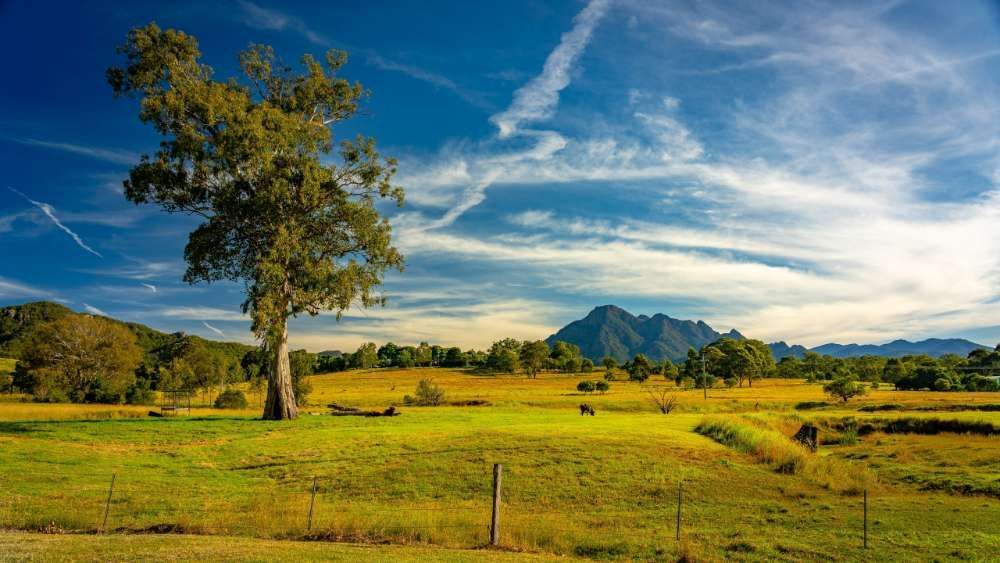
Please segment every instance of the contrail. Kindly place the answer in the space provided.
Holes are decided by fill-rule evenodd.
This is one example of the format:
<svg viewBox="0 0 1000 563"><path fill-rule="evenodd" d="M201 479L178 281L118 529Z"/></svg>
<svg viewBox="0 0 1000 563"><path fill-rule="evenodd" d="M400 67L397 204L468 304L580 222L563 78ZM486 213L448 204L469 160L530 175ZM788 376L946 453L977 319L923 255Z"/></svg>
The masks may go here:
<svg viewBox="0 0 1000 563"><path fill-rule="evenodd" d="M158 288L154 285L146 283L141 283L141 285L149 289L153 292L156 293Z"/></svg>
<svg viewBox="0 0 1000 563"><path fill-rule="evenodd" d="M55 215L51 206L45 203L34 200L30 198L23 193L13 188L8 186L9 190L19 195L43 211L48 218L58 227L71 236L78 245L85 250L103 259L103 256L84 242L81 237L63 224Z"/></svg>
<svg viewBox="0 0 1000 563"><path fill-rule="evenodd" d="M207 328L220 336L224 337L225 333L219 329L209 324L208 322L202 321L203 325Z"/></svg>

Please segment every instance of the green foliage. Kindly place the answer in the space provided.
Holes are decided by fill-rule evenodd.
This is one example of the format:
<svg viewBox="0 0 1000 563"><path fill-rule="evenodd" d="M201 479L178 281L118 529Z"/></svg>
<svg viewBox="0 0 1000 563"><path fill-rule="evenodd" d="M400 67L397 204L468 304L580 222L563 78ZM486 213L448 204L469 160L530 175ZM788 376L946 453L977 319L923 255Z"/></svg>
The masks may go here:
<svg viewBox="0 0 1000 563"><path fill-rule="evenodd" d="M539 340L535 341L526 341L521 345L519 353L519 361L529 378L535 378L537 374L545 365L550 353L549 347L544 340Z"/></svg>
<svg viewBox="0 0 1000 563"><path fill-rule="evenodd" d="M550 355L550 364L553 368L566 373L575 373L581 371L583 357L578 346L562 341L556 341L553 345Z"/></svg>
<svg viewBox="0 0 1000 563"><path fill-rule="evenodd" d="M282 63L269 46L253 45L239 55L245 80L214 81L211 68L202 63L196 39L180 31L162 30L153 23L130 31L119 51L125 58L125 66L109 68L106 77L116 96L130 96L140 99L139 120L152 125L163 138L154 156L144 155L124 184L126 197L135 203L156 203L168 212L200 217L204 221L190 234L184 255L188 266L184 279L190 283L229 280L245 283L248 291L243 308L249 314L253 331L276 356L265 418L294 418L297 412L290 403L292 382L287 362L287 318L302 314L316 315L325 310L343 311L356 302L365 307L385 303L377 291L386 270L403 267L403 258L391 243L391 225L378 212L377 200L390 199L402 206L403 189L390 183L397 163L378 154L373 139L363 137L339 142L340 165L328 164L321 158L335 149L330 125L351 118L365 90L336 75L346 61L346 53L330 50L322 63L306 54L300 73Z"/></svg>
<svg viewBox="0 0 1000 563"><path fill-rule="evenodd" d="M588 358L582 358L580 365L580 371L583 373L591 373L594 369L594 365L593 361Z"/></svg>
<svg viewBox="0 0 1000 563"><path fill-rule="evenodd" d="M378 363L377 349L374 343L369 342L361 345L351 356L349 363L349 367L360 369L370 369L376 367Z"/></svg>
<svg viewBox="0 0 1000 563"><path fill-rule="evenodd" d="M33 394L37 400L57 402L67 400L74 402L122 402L126 390L135 382L135 371L139 364L142 352L136 344L134 335L122 325L100 317L72 314L38 326L24 346L18 367L19 373L18 382L22 389Z"/></svg>
<svg viewBox="0 0 1000 563"><path fill-rule="evenodd" d="M404 396L404 403L408 405L423 406L438 406L444 402L445 392L430 379L424 378L419 381L415 391L414 398L408 395Z"/></svg>
<svg viewBox="0 0 1000 563"><path fill-rule="evenodd" d="M591 393L596 390L596 386L594 381L586 380L578 382L576 388L578 392L587 393Z"/></svg>
<svg viewBox="0 0 1000 563"><path fill-rule="evenodd" d="M824 391L833 397L841 399L845 403L849 401L853 397L865 395L867 392L865 386L856 380L850 377L840 377L824 385Z"/></svg>
<svg viewBox="0 0 1000 563"><path fill-rule="evenodd" d="M213 407L223 409L243 409L247 408L248 402L243 392L236 389L228 389L219 394L214 403Z"/></svg>
<svg viewBox="0 0 1000 563"><path fill-rule="evenodd" d="M631 361L626 364L626 369L629 374L629 380L634 381L643 382L648 379L653 370L653 364L644 354L637 354Z"/></svg>
<svg viewBox="0 0 1000 563"><path fill-rule="evenodd" d="M492 344L485 361L485 366L488 370L505 373L515 373L519 368L521 343L513 338L506 338Z"/></svg>
<svg viewBox="0 0 1000 563"><path fill-rule="evenodd" d="M724 379L735 378L741 388L745 380L752 387L752 381L768 376L776 367L769 348L762 341L750 339L738 340L732 338L724 337L702 349L706 359L706 370L715 376Z"/></svg>
<svg viewBox="0 0 1000 563"><path fill-rule="evenodd" d="M610 389L610 385L608 381L602 380L594 381L594 387L595 391L602 393L607 393Z"/></svg>

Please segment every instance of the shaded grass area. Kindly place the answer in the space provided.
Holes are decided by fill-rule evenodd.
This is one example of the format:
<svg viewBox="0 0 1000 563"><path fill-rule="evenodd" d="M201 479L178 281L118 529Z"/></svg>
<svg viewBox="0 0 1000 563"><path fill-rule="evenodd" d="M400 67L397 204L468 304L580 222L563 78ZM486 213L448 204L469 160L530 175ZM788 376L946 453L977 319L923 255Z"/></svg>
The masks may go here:
<svg viewBox="0 0 1000 563"><path fill-rule="evenodd" d="M98 536L62 534L58 535L8 531L0 533L0 553L3 561L141 561L164 560L201 561L423 561L429 560L463 562L490 561L550 561L558 558L537 554L474 550L450 550L427 546L353 545L295 541L280 541L219 536L135 535L116 535Z"/></svg>

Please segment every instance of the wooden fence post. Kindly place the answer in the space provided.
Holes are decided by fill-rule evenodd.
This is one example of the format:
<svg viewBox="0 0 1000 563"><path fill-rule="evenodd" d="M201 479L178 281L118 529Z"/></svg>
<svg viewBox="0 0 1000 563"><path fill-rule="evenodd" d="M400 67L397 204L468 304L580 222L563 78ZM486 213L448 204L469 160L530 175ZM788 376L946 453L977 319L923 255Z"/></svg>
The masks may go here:
<svg viewBox="0 0 1000 563"><path fill-rule="evenodd" d="M312 523L313 522L314 506L315 497L317 489L317 478L314 476L312 484L310 504L309 510L307 527L307 531L311 531Z"/></svg>
<svg viewBox="0 0 1000 563"><path fill-rule="evenodd" d="M496 463L493 467L493 492L492 515L489 540L491 546L499 546L499 531L501 488L502 464Z"/></svg>
<svg viewBox="0 0 1000 563"><path fill-rule="evenodd" d="M683 496L682 493L682 482L678 482L678 499L677 503L676 524L676 540L680 541L681 537L681 527L682 519L681 521L682 507Z"/></svg>
<svg viewBox="0 0 1000 563"><path fill-rule="evenodd" d="M866 488L864 491L864 532L863 545L865 549L868 549L868 491Z"/></svg>
<svg viewBox="0 0 1000 563"><path fill-rule="evenodd" d="M114 487L116 479L116 473L113 472L106 501L105 510L104 510L102 523L97 533L103 533L106 526L109 513L110 502L112 497Z"/></svg>

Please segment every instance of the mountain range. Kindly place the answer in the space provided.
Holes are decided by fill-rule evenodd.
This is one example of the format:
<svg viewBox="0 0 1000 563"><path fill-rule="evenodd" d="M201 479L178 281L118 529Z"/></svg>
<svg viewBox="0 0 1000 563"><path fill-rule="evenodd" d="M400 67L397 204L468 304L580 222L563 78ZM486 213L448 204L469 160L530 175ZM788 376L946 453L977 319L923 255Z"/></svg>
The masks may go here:
<svg viewBox="0 0 1000 563"><path fill-rule="evenodd" d="M685 360L689 347L700 348L723 337L741 339L745 338L736 328L724 333L715 330L703 321L679 320L663 314L636 316L613 304L595 307L585 318L570 323L545 340L550 345L562 340L579 346L583 355L595 361L610 356L622 361L641 353L654 360L670 359L675 362ZM882 345L837 344L831 343L809 349L801 345L791 345L782 341L768 344L776 360L788 356L803 357L807 350L840 358L865 355L892 357L913 354L925 354L936 357L949 353L965 356L974 349L988 347L963 339L928 339L918 342L898 340Z"/></svg>

